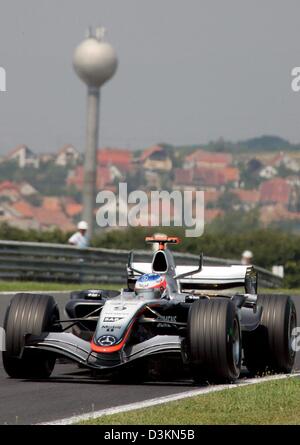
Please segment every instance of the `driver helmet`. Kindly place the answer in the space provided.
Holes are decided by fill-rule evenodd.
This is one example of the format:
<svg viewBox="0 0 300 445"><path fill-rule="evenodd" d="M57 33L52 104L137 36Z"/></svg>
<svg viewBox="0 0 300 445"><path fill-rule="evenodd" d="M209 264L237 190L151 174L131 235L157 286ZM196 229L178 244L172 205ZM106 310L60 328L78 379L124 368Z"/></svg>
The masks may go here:
<svg viewBox="0 0 300 445"><path fill-rule="evenodd" d="M146 296L150 298L161 298L167 286L166 281L166 277L162 275L158 274L150 273L152 274L145 274L138 278L135 284L135 291L137 295Z"/></svg>

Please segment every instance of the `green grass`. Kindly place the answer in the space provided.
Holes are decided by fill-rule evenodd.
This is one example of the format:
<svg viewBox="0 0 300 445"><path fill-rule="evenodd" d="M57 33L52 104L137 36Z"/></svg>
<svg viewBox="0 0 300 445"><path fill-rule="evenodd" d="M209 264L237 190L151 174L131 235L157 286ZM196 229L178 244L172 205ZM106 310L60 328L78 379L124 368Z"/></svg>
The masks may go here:
<svg viewBox="0 0 300 445"><path fill-rule="evenodd" d="M265 293L284 294L289 295L300 295L300 290L299 288L289 289L281 288L283 289L270 289L266 288L268 289L260 289L259 288L258 293L264 294Z"/></svg>
<svg viewBox="0 0 300 445"><path fill-rule="evenodd" d="M34 291L67 291L87 289L118 289L122 287L120 285L106 284L68 284L52 282L29 282L23 281L0 281L0 292L11 292Z"/></svg>
<svg viewBox="0 0 300 445"><path fill-rule="evenodd" d="M93 420L82 422L82 424L125 425L190 425L211 424L215 425L242 424L266 425L279 424L300 424L300 378L290 378L253 385L212 393L157 406L109 416L104 416Z"/></svg>
<svg viewBox="0 0 300 445"><path fill-rule="evenodd" d="M67 284L55 282L42 282L20 281L0 281L0 292L39 291L68 291L75 290L100 288L107 289L120 289L123 285L109 284L91 284L87 283L83 284ZM300 289L261 289L259 293L278 293L294 295L300 294Z"/></svg>

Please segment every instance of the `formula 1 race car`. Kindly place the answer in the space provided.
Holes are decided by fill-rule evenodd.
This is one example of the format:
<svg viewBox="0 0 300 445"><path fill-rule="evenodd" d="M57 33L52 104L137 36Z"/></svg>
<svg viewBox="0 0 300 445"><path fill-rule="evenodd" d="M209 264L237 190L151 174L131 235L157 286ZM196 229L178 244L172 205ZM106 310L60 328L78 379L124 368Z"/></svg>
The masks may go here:
<svg viewBox="0 0 300 445"><path fill-rule="evenodd" d="M46 378L51 375L57 357L63 356L76 362L82 367L103 372L117 371L122 374L129 370L131 376L140 377L141 362L146 369L151 363L165 361L171 379L174 368L172 360L178 360L188 371L195 381L231 382L239 378L242 362L252 374L261 374L267 371L278 373L290 373L293 367L295 356L292 346L292 333L297 324L295 307L291 297L284 295L258 295L257 290L257 273L252 266L237 265L227 266L204 266L201 254L197 268L183 265L176 266L171 250L167 248L167 244L178 244L178 238L157 236L146 238L146 243L157 243L157 249L153 254L152 263L135 262L130 252L127 268L128 283L126 288L120 291L92 290L73 292L65 308L69 318L60 318L58 307L52 295L16 294L7 310L4 327L6 334L6 349L3 353L3 363L8 376L15 378ZM241 292L228 289L243 287Z"/></svg>

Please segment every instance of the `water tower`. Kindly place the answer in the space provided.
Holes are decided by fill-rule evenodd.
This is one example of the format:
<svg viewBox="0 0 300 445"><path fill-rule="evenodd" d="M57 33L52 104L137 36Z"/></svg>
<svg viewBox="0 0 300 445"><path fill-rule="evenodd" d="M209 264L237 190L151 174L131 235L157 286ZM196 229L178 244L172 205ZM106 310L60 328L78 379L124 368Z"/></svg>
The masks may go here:
<svg viewBox="0 0 300 445"><path fill-rule="evenodd" d="M94 232L95 218L94 213L96 193L97 158L99 123L100 87L113 76L116 71L118 63L116 52L110 44L104 41L105 30L102 28L97 28L94 36L90 29L87 37L76 49L74 53L73 60L74 69L81 80L87 85L88 89L87 118L87 129L85 155L84 170L83 203L83 219L87 221L89 225L88 235L91 237Z"/></svg>

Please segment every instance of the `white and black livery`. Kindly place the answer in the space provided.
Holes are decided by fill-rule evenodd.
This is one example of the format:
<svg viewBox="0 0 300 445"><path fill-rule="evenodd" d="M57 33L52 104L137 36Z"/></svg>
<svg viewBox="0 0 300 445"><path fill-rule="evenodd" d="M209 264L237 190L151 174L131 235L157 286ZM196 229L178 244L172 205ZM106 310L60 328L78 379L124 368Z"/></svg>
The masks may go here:
<svg viewBox="0 0 300 445"><path fill-rule="evenodd" d="M49 378L54 368L56 358L63 356L87 368L101 372L117 371L121 374L129 369L132 376L141 378L141 370L163 361L169 363L170 378L173 360L178 360L196 381L233 382L239 377L243 363L252 374L261 374L265 372L290 373L293 367L295 356L292 346L292 333L297 324L295 307L291 297L284 295L260 295L257 291L257 273L252 266L233 265L224 267L204 266L202 254L196 267L176 265L171 251L166 245L178 243L178 237L146 237L147 243L158 243L158 250L154 252L152 262L146 263L137 263L130 252L127 268L128 279L127 288L118 291L90 290L72 293L66 308L67 318L61 318L55 299L51 295L17 294L13 298L5 316L6 349L3 353L3 365L8 375L13 378Z"/></svg>

